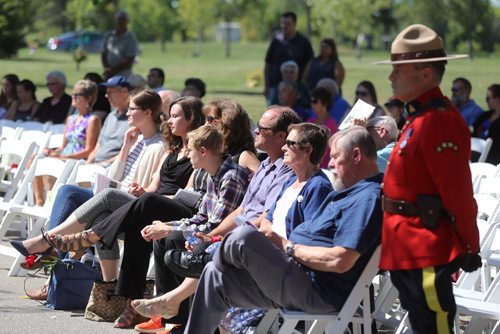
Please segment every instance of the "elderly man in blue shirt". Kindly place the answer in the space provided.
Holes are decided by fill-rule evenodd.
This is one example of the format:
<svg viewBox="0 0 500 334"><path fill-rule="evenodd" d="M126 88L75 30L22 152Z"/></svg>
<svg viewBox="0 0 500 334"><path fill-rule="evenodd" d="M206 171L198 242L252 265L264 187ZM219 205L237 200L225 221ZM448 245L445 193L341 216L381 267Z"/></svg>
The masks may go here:
<svg viewBox="0 0 500 334"><path fill-rule="evenodd" d="M249 225L238 227L224 239L212 262L205 267L196 292L185 333L209 333L214 332L229 306L294 309L312 313L331 313L341 308L374 251L380 243L382 218L381 205L379 198L381 175L377 169L375 143L366 129L354 126L333 135L331 142L331 157L330 166L333 170L335 190L326 198L316 216L296 227L287 239L270 232L265 235Z"/></svg>

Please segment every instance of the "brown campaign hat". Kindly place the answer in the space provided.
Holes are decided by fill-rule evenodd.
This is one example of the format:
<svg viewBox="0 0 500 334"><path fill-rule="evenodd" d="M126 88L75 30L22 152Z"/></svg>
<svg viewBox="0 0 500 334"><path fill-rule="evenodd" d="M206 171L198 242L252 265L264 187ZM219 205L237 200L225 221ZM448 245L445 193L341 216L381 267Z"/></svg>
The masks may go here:
<svg viewBox="0 0 500 334"><path fill-rule="evenodd" d="M409 26L399 33L393 42L391 48L391 60L381 61L373 64L398 64L411 63L432 62L449 60L467 58L467 55L463 54L459 55L447 55L441 38L433 30L422 24L414 24Z"/></svg>

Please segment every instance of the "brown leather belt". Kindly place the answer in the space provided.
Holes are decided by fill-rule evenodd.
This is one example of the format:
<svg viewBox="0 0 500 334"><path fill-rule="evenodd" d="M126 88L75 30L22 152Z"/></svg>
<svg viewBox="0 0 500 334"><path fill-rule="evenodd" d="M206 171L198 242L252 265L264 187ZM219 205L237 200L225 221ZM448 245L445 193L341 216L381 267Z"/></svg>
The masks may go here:
<svg viewBox="0 0 500 334"><path fill-rule="evenodd" d="M412 217L421 216L421 210L416 203L409 202L402 200L396 200L388 198L382 194L382 210L394 214L398 214L403 216ZM444 218L451 219L449 220L454 221L454 217L444 209L441 209L439 213L438 212L439 217ZM428 214L432 214L432 212L428 212Z"/></svg>
<svg viewBox="0 0 500 334"><path fill-rule="evenodd" d="M394 200L382 195L382 210L390 213L397 214L410 217L415 216L419 216L419 212L420 212L419 208L416 204L409 202L401 200Z"/></svg>

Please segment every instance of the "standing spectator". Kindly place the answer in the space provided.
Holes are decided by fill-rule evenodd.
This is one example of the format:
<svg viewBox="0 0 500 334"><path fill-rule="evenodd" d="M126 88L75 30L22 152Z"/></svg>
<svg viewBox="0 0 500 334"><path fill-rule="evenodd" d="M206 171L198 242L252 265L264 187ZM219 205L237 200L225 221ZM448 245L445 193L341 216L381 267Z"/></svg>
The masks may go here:
<svg viewBox="0 0 500 334"><path fill-rule="evenodd" d="M46 76L46 85L51 95L51 96L44 99L40 107L33 117L34 121L45 122L50 121L55 124L60 124L65 123L66 118L68 115L72 102L72 98L65 91L67 83L66 77L62 71L51 71Z"/></svg>
<svg viewBox="0 0 500 334"><path fill-rule="evenodd" d="M474 124L474 129L473 136L484 138L492 138L493 142L492 146L485 162L491 163L496 165L500 163L500 84L494 84L489 86L487 90L486 101L489 109L490 110L480 115Z"/></svg>
<svg viewBox="0 0 500 334"><path fill-rule="evenodd" d="M102 123L104 123L104 121L107 116L111 111L111 107L107 98L106 97L106 88L100 85L100 84L104 82L102 76L97 73L93 72L88 72L84 77L85 80L89 80L95 83L98 87L97 99L93 106L93 113L100 118Z"/></svg>
<svg viewBox="0 0 500 334"><path fill-rule="evenodd" d="M139 52L138 42L134 33L128 30L129 17L127 12L123 11L118 11L115 16L116 24L115 29L107 33L104 39L101 51L101 59L104 71L103 74L104 78L107 79L113 76L120 75L127 77L131 74L134 61Z"/></svg>
<svg viewBox="0 0 500 334"><path fill-rule="evenodd" d="M15 121L19 120L23 121L27 121L31 120L33 116L39 108L40 104L36 99L36 86L31 80L25 79L19 82L16 87L17 94L18 100L13 102L7 114L6 118Z"/></svg>
<svg viewBox="0 0 500 334"><path fill-rule="evenodd" d="M382 227L382 249L380 269L390 270L390 279L398 290L402 308L407 309L413 333L453 333L456 309L451 274L457 271L461 265L463 270L472 271L481 266L481 259L477 254L479 250L479 235L476 223L477 207L473 194L469 164L470 150L470 135L464 120L439 88L448 59L456 59L461 56L447 56L441 39L432 29L420 24L409 25L392 42L390 61L382 62L392 64L393 69L390 75L394 97L406 103L410 122L404 129L393 151L383 181L383 200L384 219Z"/></svg>
<svg viewBox="0 0 500 334"><path fill-rule="evenodd" d="M162 86L164 85L165 77L164 71L160 68L155 67L150 69L148 74L147 77L147 83L150 88L154 90L158 93L166 89Z"/></svg>
<svg viewBox="0 0 500 334"><path fill-rule="evenodd" d="M391 98L383 105L387 108L387 113L395 119L398 129L400 131L406 122L406 118L403 114L404 110L404 103L401 101L395 98Z"/></svg>
<svg viewBox="0 0 500 334"><path fill-rule="evenodd" d="M19 82L18 76L14 74L8 74L3 77L1 90L0 95L0 119L6 118L7 113L11 106L17 99L17 94L16 87Z"/></svg>
<svg viewBox="0 0 500 334"><path fill-rule="evenodd" d="M321 41L320 48L320 54L311 60L304 71L303 81L306 83L307 87L310 91L315 88L319 80L325 78L330 78L335 80L340 90L345 77L345 70L342 64L339 60L335 41L331 38L325 38Z"/></svg>
<svg viewBox="0 0 500 334"><path fill-rule="evenodd" d="M298 80L300 80L304 69L313 56L313 51L310 43L308 39L300 34L296 29L296 25L297 17L295 13L291 12L286 12L281 16L280 23L281 31L275 35L267 51L265 59L264 77L265 81L265 89L264 94L270 105L271 101L270 98L274 95L278 85L282 78L280 71L281 64L289 60L293 60L299 65L299 75Z"/></svg>
<svg viewBox="0 0 500 334"><path fill-rule="evenodd" d="M472 131L472 127L477 118L483 113L483 111L480 106L476 104L474 100L470 99L472 88L470 81L462 77L460 77L453 80L451 91L452 92L452 96L451 100L455 106L459 110L461 114Z"/></svg>
<svg viewBox="0 0 500 334"><path fill-rule="evenodd" d="M359 83L356 89L355 94L355 102L360 99L369 104L375 107L375 109L371 117L384 116L385 112L382 107L378 103L378 101L376 92L375 87L371 81L366 81L366 80Z"/></svg>

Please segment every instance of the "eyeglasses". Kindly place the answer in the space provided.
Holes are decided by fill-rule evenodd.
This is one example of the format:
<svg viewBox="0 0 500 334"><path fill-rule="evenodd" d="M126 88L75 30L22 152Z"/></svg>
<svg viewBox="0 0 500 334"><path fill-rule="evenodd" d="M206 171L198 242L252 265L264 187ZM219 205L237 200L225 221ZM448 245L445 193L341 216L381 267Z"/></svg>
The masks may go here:
<svg viewBox="0 0 500 334"><path fill-rule="evenodd" d="M319 100L315 98L311 98L310 100L311 104L316 104L318 101Z"/></svg>
<svg viewBox="0 0 500 334"><path fill-rule="evenodd" d="M268 130L273 131L274 131L274 128L270 127L262 127L258 122L257 124L257 128L259 131L260 132Z"/></svg>
<svg viewBox="0 0 500 334"><path fill-rule="evenodd" d="M130 107L129 106L128 111L142 110L145 108L137 107Z"/></svg>
<svg viewBox="0 0 500 334"><path fill-rule="evenodd" d="M285 141L287 147L290 148L293 146L297 145L298 143L298 142L290 140L287 139L286 142Z"/></svg>
<svg viewBox="0 0 500 334"><path fill-rule="evenodd" d="M373 129L377 131L380 131L378 130L382 129L382 127L374 126L367 126L366 129L369 130Z"/></svg>
<svg viewBox="0 0 500 334"><path fill-rule="evenodd" d="M216 117L215 117L211 115L209 115L206 117L206 121L209 123L212 123L220 118Z"/></svg>
<svg viewBox="0 0 500 334"><path fill-rule="evenodd" d="M48 87L53 86L58 84L58 82L47 82L46 85Z"/></svg>
<svg viewBox="0 0 500 334"><path fill-rule="evenodd" d="M359 90L355 91L356 96L368 96L369 94L369 92L365 91L357 91Z"/></svg>
<svg viewBox="0 0 500 334"><path fill-rule="evenodd" d="M82 93L75 93L71 95L73 99L74 98L81 97L85 97L86 95Z"/></svg>

